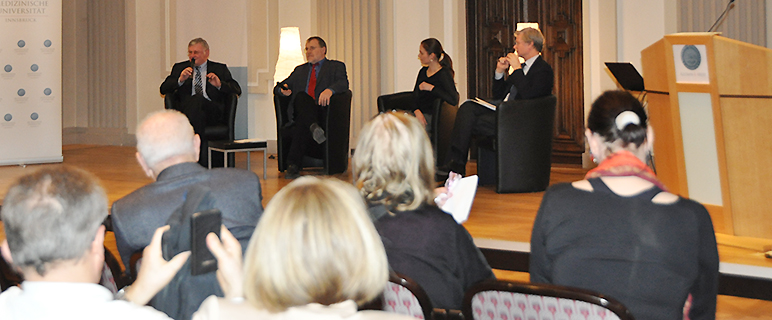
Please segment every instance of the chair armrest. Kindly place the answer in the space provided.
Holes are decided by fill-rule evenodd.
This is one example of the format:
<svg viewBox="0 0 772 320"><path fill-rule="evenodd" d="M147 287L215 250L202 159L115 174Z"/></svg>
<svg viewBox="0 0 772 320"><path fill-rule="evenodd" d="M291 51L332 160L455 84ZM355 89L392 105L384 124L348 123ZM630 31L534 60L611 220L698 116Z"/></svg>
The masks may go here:
<svg viewBox="0 0 772 320"><path fill-rule="evenodd" d="M415 109L415 99L412 91L406 91L390 94L382 95L377 98L378 112L385 112L393 110L411 110Z"/></svg>

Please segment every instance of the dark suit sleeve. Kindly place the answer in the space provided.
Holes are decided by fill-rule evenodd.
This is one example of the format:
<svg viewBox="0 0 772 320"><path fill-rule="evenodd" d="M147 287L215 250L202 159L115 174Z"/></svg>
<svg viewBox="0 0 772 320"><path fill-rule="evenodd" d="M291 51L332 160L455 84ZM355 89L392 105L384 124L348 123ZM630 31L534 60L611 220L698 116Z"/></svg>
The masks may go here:
<svg viewBox="0 0 772 320"><path fill-rule="evenodd" d="M551 95L554 83L554 74L552 69L547 62L540 57L536 61L531 67L527 75L523 73L523 69L516 70L507 78L507 82L517 88L518 95L520 99L531 99Z"/></svg>
<svg viewBox="0 0 772 320"><path fill-rule="evenodd" d="M530 243L530 255L529 266L530 282L537 283L551 283L550 270L550 262L546 252L546 248L545 244L546 238L546 231L548 223L550 197L551 193L548 189L543 198L534 223Z"/></svg>
<svg viewBox="0 0 772 320"><path fill-rule="evenodd" d="M288 77L281 82L287 84L288 88L294 93L298 90L302 90L303 89L298 89L296 83L298 84L301 71L298 70L304 65L300 65L295 68ZM278 82L274 88L274 94L282 96L280 86Z"/></svg>
<svg viewBox="0 0 772 320"><path fill-rule="evenodd" d="M510 91L511 85L506 81L506 77L502 76L502 79L495 79L495 74L492 85L492 95L491 100L499 100L499 101L503 100Z"/></svg>
<svg viewBox="0 0 772 320"><path fill-rule="evenodd" d="M215 73L220 80L221 84L219 91L219 93L225 95L234 93L241 96L242 91L240 86L236 80L232 78L232 76L226 64L216 64L217 67L212 69L210 73ZM215 91L218 88L211 86ZM208 84L207 88L211 87Z"/></svg>
<svg viewBox="0 0 772 320"><path fill-rule="evenodd" d="M187 66L183 63L177 63L173 66L170 74L160 86L160 93L164 95L172 93L180 87L178 84L178 80L181 73ZM191 81L189 79L185 81Z"/></svg>
<svg viewBox="0 0 772 320"><path fill-rule="evenodd" d="M131 255L137 250L131 247L129 239L126 238L125 229L121 220L120 219L120 214L116 214L119 203L115 202L111 208L111 213L116 244L120 257L128 275L130 268L129 264Z"/></svg>
<svg viewBox="0 0 772 320"><path fill-rule="evenodd" d="M450 71L446 70L442 70L439 79L439 83L430 91L433 95L447 102L452 105L457 106L459 101L459 95L457 91L453 77Z"/></svg>
<svg viewBox="0 0 772 320"><path fill-rule="evenodd" d="M349 83L345 64L343 62L335 61L334 68L331 68L332 73L332 83L326 88L331 90L335 93L341 93L349 90ZM327 62L333 62L332 60Z"/></svg>

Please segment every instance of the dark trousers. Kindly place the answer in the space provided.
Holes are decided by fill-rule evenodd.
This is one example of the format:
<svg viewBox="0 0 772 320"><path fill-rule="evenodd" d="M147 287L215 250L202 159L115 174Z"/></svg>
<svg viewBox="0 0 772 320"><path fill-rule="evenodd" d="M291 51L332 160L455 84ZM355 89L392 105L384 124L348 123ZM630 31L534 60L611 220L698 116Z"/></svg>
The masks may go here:
<svg viewBox="0 0 772 320"><path fill-rule="evenodd" d="M314 99L305 92L300 92L295 95L293 107L294 124L286 130L286 135L290 140L290 147L287 156L287 164L301 167L303 157L306 155L310 145L316 143L313 139L310 127L314 122L324 129L324 118L326 111L326 107L319 106Z"/></svg>
<svg viewBox="0 0 772 320"><path fill-rule="evenodd" d="M448 156L449 161L453 161L459 164L466 164L468 157L470 140L473 135L490 136L495 136L496 115L495 112L474 102L469 101L464 103L459 107L451 136L451 143Z"/></svg>
<svg viewBox="0 0 772 320"><path fill-rule="evenodd" d="M216 125L223 122L223 114L224 104L217 102L208 100L201 95L188 96L190 97L183 97L180 106L180 112L186 115L194 129L196 134L202 135L206 126Z"/></svg>
<svg viewBox="0 0 772 320"><path fill-rule="evenodd" d="M200 149L199 162L202 166L207 167L210 160L208 157L208 143L207 138L204 134L206 126L212 126L224 123L224 104L208 100L201 95L197 94L192 96L186 96L182 97L180 105L180 112L186 115L193 128L195 133L200 135L202 141ZM212 157L217 158L212 164L213 167L224 167L222 157Z"/></svg>

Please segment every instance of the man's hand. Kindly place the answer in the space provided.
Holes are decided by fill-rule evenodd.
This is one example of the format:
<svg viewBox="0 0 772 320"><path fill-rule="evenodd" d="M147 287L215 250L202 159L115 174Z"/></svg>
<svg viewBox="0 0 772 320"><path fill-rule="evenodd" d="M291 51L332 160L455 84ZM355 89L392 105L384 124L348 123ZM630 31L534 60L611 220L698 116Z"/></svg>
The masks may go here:
<svg viewBox="0 0 772 320"><path fill-rule="evenodd" d="M224 295L228 299L243 297L243 277L242 254L241 246L237 239L222 225L220 234L222 242L217 237L214 233L208 234L206 240L207 246L215 257L218 265L217 278Z"/></svg>
<svg viewBox="0 0 772 320"><path fill-rule="evenodd" d="M510 66L510 65L506 57L500 57L497 62L496 73L503 73L507 71Z"/></svg>
<svg viewBox="0 0 772 320"><path fill-rule="evenodd" d="M288 96L292 94L292 90L288 89L286 89L280 88L280 91L283 96Z"/></svg>
<svg viewBox="0 0 772 320"><path fill-rule="evenodd" d="M221 86L221 82L219 78L216 74L212 73L208 73L206 76L207 79L210 84L219 89Z"/></svg>
<svg viewBox="0 0 772 320"><path fill-rule="evenodd" d="M192 75L193 71L194 70L190 67L186 67L181 73L178 79L178 82L183 82L188 79Z"/></svg>
<svg viewBox="0 0 772 320"><path fill-rule="evenodd" d="M424 115L423 114L420 109L416 109L414 112L415 118L425 127L427 124L427 122Z"/></svg>
<svg viewBox="0 0 772 320"><path fill-rule="evenodd" d="M333 94L333 92L329 89L325 89L325 90L321 92L318 98L318 104L322 106L328 106L330 101L330 99Z"/></svg>
<svg viewBox="0 0 772 320"><path fill-rule="evenodd" d="M137 278L133 284L126 289L125 296L126 300L139 305L145 305L164 287L168 284L187 260L190 255L190 251L179 253L168 262L163 258L161 246L162 238L163 233L170 228L168 225L157 229L149 245L143 251L142 263Z"/></svg>
<svg viewBox="0 0 772 320"><path fill-rule="evenodd" d="M431 91L434 87L435 86L426 82L421 82L423 83L419 84L419 89L423 91Z"/></svg>
<svg viewBox="0 0 772 320"><path fill-rule="evenodd" d="M521 68L521 64L519 59L519 55L515 52L507 54L506 58L508 62L509 65L516 70Z"/></svg>

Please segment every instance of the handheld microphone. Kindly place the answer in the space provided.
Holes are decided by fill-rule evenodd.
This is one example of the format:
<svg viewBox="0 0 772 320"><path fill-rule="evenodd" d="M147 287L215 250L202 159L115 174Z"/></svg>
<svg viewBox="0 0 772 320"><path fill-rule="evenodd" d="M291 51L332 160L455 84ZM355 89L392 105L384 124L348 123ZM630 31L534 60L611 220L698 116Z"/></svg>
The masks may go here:
<svg viewBox="0 0 772 320"><path fill-rule="evenodd" d="M195 58L191 58L190 61L190 66L191 68L195 68Z"/></svg>
<svg viewBox="0 0 772 320"><path fill-rule="evenodd" d="M715 28L723 18L727 12L731 9L732 5L733 4L735 0L730 0L725 9L719 17L715 22L710 28L708 31L709 32L713 32Z"/></svg>

